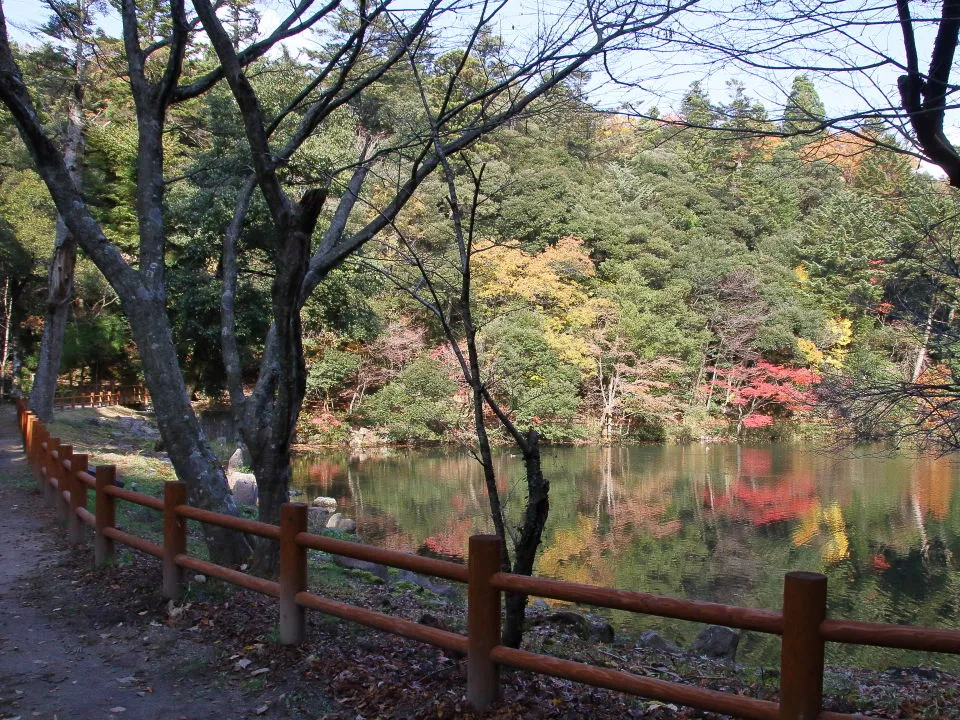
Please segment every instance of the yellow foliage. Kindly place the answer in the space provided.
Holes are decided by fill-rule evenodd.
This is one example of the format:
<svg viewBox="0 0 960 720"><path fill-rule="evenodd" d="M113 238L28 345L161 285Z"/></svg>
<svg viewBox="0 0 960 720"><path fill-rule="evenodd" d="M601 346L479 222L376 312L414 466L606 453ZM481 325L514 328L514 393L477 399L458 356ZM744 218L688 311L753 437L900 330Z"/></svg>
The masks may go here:
<svg viewBox="0 0 960 720"><path fill-rule="evenodd" d="M821 349L813 341L800 337L796 342L797 351L807 362L810 366L819 369L825 364L837 369L842 369L853 335L852 321L846 318L828 318L824 342Z"/></svg>
<svg viewBox="0 0 960 720"><path fill-rule="evenodd" d="M589 344L583 331L592 326L606 310L604 302L590 298L582 282L595 275L595 267L580 238L566 237L537 254L527 253L517 246L489 243L478 248L474 273L474 297L484 305L500 310L511 305L526 305L542 314L546 325L545 338L550 347L565 361L587 372L593 368Z"/></svg>
<svg viewBox="0 0 960 720"><path fill-rule="evenodd" d="M824 353L818 349L814 342L805 338L798 338L796 342L797 350L808 365L813 367L818 368L823 364L825 357Z"/></svg>
<svg viewBox="0 0 960 720"><path fill-rule="evenodd" d="M810 282L810 276L808 270L802 263L794 268L794 273L799 283L804 284Z"/></svg>

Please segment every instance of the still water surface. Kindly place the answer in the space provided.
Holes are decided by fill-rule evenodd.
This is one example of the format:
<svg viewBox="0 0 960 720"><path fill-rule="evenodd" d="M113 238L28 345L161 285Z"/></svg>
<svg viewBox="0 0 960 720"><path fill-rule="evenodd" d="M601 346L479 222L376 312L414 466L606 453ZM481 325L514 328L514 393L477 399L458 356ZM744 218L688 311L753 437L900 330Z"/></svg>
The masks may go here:
<svg viewBox="0 0 960 720"><path fill-rule="evenodd" d="M544 470L551 483L551 510L537 569L539 575L632 590L769 609L781 608L782 578L787 570L814 570L829 576L830 611L833 617L960 628L960 464L949 458L840 457L788 445L690 447L547 448L544 453ZM335 496L344 515L355 519L364 542L396 549L464 558L470 534L491 531L480 467L468 454L450 450L398 451L382 456L361 457L332 453L298 455L294 464L295 485L310 496ZM831 646L829 660L880 666L918 664L958 667L941 656ZM614 612L613 625L633 633L652 627L677 642L689 642L699 625ZM498 475L512 515L518 517L525 493L521 460L504 453L498 456ZM776 639L749 633L741 645L740 662L775 662L779 648Z"/></svg>

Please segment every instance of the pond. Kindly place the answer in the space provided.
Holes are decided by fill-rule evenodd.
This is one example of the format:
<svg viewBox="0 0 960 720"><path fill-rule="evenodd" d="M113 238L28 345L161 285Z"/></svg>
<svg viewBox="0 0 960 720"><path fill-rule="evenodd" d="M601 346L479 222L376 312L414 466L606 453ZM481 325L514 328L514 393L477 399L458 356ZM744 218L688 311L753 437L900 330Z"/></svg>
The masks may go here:
<svg viewBox="0 0 960 720"><path fill-rule="evenodd" d="M783 574L790 570L814 570L829 576L830 614L851 619L960 628L960 466L952 459L830 455L790 445L753 446L561 447L544 449L544 470L551 483L551 511L536 571L538 575L631 590L770 609L781 608ZM335 496L345 516L354 518L364 542L395 549L464 558L470 534L491 531L480 467L467 453L448 450L415 451L393 450L384 455L300 454L294 462L295 485L309 496ZM944 656L829 645L827 660L876 666L921 664L955 668L958 664ZM615 627L635 634L652 627L676 642L689 642L700 625L622 613L611 613ZM525 496L521 459L503 452L497 456L498 474L511 516L518 517ZM741 643L740 662L776 663L778 640L749 632Z"/></svg>

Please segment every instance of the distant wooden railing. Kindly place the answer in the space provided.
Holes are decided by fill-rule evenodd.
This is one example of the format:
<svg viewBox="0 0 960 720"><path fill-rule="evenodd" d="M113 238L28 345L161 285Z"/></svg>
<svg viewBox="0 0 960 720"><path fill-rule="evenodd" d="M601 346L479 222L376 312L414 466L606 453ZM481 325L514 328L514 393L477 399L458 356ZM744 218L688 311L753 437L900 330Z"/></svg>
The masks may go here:
<svg viewBox="0 0 960 720"><path fill-rule="evenodd" d="M134 406L144 406L148 404L150 399L149 393L143 385L113 388L84 390L76 390L58 393L54 399L54 408L72 408L99 407L115 405Z"/></svg>
<svg viewBox="0 0 960 720"><path fill-rule="evenodd" d="M497 536L481 535L470 537L468 566L307 533L307 506L299 503L283 504L279 527L187 506L184 482L166 482L162 499L116 487L114 466L99 466L91 475L86 455L74 454L18 401L18 413L25 451L47 501L56 505L72 544L84 543L85 525L95 529L95 563L111 563L116 541L162 559L162 594L175 599L183 592L183 569L190 569L279 599L279 638L282 644L300 644L305 638L305 612L307 608L467 655L467 698L476 710L483 710L498 698L500 665L568 679L595 686L735 716L763 720L838 720L857 716L821 710L825 641L960 654L960 631L827 619L827 577L816 573L792 572L785 576L783 612L776 612L658 596L500 572L501 542ZM722 625L782 636L779 703L641 676L503 646L501 640L502 592L512 592L658 616ZM314 549L468 584L467 636L332 600L307 591L307 549ZM186 520L198 521L274 540L280 544L279 581L263 579L190 556L187 552ZM116 528L115 505L117 498L162 512L164 524L163 544L158 544ZM87 510L87 492L96 492L95 513Z"/></svg>

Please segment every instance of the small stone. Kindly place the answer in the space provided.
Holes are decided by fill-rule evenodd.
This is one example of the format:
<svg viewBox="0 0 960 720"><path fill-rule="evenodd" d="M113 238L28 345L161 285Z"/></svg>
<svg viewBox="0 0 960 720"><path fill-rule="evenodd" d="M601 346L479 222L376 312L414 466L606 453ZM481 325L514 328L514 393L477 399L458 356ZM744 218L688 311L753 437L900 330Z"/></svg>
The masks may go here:
<svg viewBox="0 0 960 720"><path fill-rule="evenodd" d="M337 502L335 498L321 496L314 499L311 504L314 507L326 508L330 513L336 510Z"/></svg>
<svg viewBox="0 0 960 720"><path fill-rule="evenodd" d="M739 633L727 627L715 625L709 625L698 634L691 645L691 652L704 657L734 661L740 637Z"/></svg>
<svg viewBox="0 0 960 720"><path fill-rule="evenodd" d="M368 572L386 582L389 580L389 569L385 566L380 564L337 555L333 555L334 562L343 567Z"/></svg>
<svg viewBox="0 0 960 720"><path fill-rule="evenodd" d="M206 582L207 580L206 576L201 574L198 574L194 576L194 581L201 584Z"/></svg>
<svg viewBox="0 0 960 720"><path fill-rule="evenodd" d="M353 533L357 528L357 523L353 519L345 518L341 518L336 527L337 530L348 533Z"/></svg>
<svg viewBox="0 0 960 720"><path fill-rule="evenodd" d="M612 644L615 640L615 632L613 626L609 623L603 620L594 619L589 621L589 632L588 639L598 642Z"/></svg>
<svg viewBox="0 0 960 720"><path fill-rule="evenodd" d="M651 630L646 630L638 637L637 646L654 650L657 650L674 654L681 654L682 650L676 645L665 638L655 631Z"/></svg>

